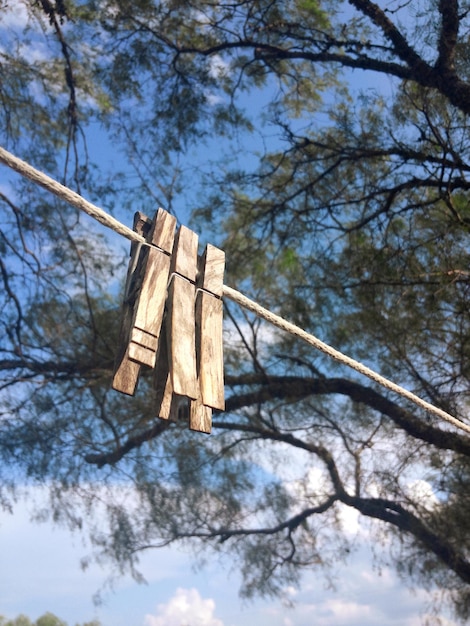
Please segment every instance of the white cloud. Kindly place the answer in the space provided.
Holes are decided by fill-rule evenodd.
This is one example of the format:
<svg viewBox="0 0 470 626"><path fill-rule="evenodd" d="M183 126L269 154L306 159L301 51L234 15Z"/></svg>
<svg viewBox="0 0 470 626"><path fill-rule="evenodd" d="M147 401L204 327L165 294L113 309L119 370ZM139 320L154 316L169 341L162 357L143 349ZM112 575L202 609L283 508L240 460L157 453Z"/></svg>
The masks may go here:
<svg viewBox="0 0 470 626"><path fill-rule="evenodd" d="M323 615L318 624L330 624L351 623L369 620L373 614L373 610L371 606L357 603L344 601L334 598L324 602L321 612Z"/></svg>
<svg viewBox="0 0 470 626"><path fill-rule="evenodd" d="M407 491L410 498L429 509L430 510L434 508L438 504L438 500L429 482L420 479L409 482L407 486Z"/></svg>
<svg viewBox="0 0 470 626"><path fill-rule="evenodd" d="M361 533L360 519L360 515L358 511L354 508L343 505L341 505L338 512L339 518L341 522L343 530L347 536L353 536L357 535ZM367 536L367 532L365 530L362 535Z"/></svg>
<svg viewBox="0 0 470 626"><path fill-rule="evenodd" d="M323 599L315 603L306 603L298 607L296 618L294 619L293 626L302 626L308 623L313 623L317 626L375 626L379 624L386 626L419 626L420 618L414 615L410 617L402 615L393 616L393 610L383 611L381 606L375 600L372 590L368 602L365 596L362 601L358 598L357 600L340 597L340 593L333 597Z"/></svg>
<svg viewBox="0 0 470 626"><path fill-rule="evenodd" d="M209 73L211 77L216 78L222 78L228 75L230 71L230 65L219 55L215 55L211 57L209 62L210 66Z"/></svg>
<svg viewBox="0 0 470 626"><path fill-rule="evenodd" d="M8 3L7 7L0 13L0 22L2 26L13 28L24 29L28 24L29 18L27 10L24 4L20 2Z"/></svg>
<svg viewBox="0 0 470 626"><path fill-rule="evenodd" d="M44 42L35 41L32 45L21 43L18 50L19 54L31 65L35 63L42 63L51 59L51 54ZM48 87L55 92L56 95L60 94L61 89L59 84L55 84L53 81L49 80ZM29 90L34 94L37 92L41 93L42 88L39 83L32 83Z"/></svg>
<svg viewBox="0 0 470 626"><path fill-rule="evenodd" d="M165 604L159 604L157 608L157 615L145 615L145 626L224 626L222 621L214 617L215 603L212 599L203 599L195 588L189 589L178 588L174 596Z"/></svg>
<svg viewBox="0 0 470 626"><path fill-rule="evenodd" d="M259 326L252 327L248 322L241 319L237 319L237 329L230 319L226 319L224 325L224 335L227 345L243 349L244 345L240 335L243 335L247 343L251 346L253 342L253 335L256 334L258 354L262 350L267 350L268 347L279 341L280 331L275 327L267 323L263 323Z"/></svg>
<svg viewBox="0 0 470 626"><path fill-rule="evenodd" d="M207 92L206 90L205 95L207 102L210 106L214 106L223 102L223 98L220 96L215 94L208 91Z"/></svg>

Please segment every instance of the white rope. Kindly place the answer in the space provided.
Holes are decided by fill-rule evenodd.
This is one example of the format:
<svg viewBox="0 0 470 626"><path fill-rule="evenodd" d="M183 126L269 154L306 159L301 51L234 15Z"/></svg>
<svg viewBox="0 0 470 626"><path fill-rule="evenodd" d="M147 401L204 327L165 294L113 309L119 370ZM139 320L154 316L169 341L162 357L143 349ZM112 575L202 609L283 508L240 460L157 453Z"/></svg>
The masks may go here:
<svg viewBox="0 0 470 626"><path fill-rule="evenodd" d="M145 238L141 236L98 207L86 200L81 196L67 187L61 184L10 153L6 150L0 147L0 161L26 178L38 184L61 199L66 201L77 208L83 211L104 225L130 240L141 243L145 243Z"/></svg>
<svg viewBox="0 0 470 626"><path fill-rule="evenodd" d="M402 396L425 410L438 416L447 422L470 434L470 426L454 417L448 413L423 400L411 392L387 379L359 362L343 354L297 326L289 322L253 301L234 289L223 285L223 295L284 331L297 337L336 360L364 375L380 385ZM146 243L145 238L130 229L98 207L87 201L78 194L44 174L0 147L0 161L20 174L38 184L61 199L82 210L105 226L132 241L140 243Z"/></svg>

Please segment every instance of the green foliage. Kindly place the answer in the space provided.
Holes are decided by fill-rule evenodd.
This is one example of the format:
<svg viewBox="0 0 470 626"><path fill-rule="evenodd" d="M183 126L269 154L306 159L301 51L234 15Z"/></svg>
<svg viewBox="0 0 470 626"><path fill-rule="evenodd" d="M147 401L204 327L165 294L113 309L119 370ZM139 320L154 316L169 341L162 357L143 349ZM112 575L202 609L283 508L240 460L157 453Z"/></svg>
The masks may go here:
<svg viewBox="0 0 470 626"><path fill-rule="evenodd" d="M48 612L36 620L36 626L67 626L66 622L62 621L56 616Z"/></svg>
<svg viewBox="0 0 470 626"><path fill-rule="evenodd" d="M318 0L299 0L296 2L296 6L302 16L302 17L313 18L315 23L317 27L322 29L326 29L330 26L330 22L328 12L321 8L321 6Z"/></svg>
<svg viewBox="0 0 470 626"><path fill-rule="evenodd" d="M67 623L56 616L52 613L48 612L43 615L33 622L25 615L20 615L15 618L10 620L0 615L0 626L67 626ZM93 619L93 621L85 623L81 625L77 623L75 626L101 626L99 621Z"/></svg>
<svg viewBox="0 0 470 626"><path fill-rule="evenodd" d="M2 626L33 626L33 625L30 619L24 615L19 615L18 617L13 620L6 621L2 621ZM3 616L1 619L4 620Z"/></svg>

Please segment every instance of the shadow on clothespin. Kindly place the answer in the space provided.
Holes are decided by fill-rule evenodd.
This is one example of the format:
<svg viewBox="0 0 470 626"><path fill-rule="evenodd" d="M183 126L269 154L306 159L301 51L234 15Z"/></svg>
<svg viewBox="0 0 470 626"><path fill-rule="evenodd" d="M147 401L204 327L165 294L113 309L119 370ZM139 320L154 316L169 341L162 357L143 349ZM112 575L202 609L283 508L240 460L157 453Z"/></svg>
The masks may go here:
<svg viewBox="0 0 470 626"><path fill-rule="evenodd" d="M142 364L151 368L155 367L156 357L166 298L167 288L176 223L176 218L160 208L152 221L137 212L134 221L134 230L145 237L148 245L132 244L123 308L119 345L119 352L116 358L113 381L113 389L134 396Z"/></svg>

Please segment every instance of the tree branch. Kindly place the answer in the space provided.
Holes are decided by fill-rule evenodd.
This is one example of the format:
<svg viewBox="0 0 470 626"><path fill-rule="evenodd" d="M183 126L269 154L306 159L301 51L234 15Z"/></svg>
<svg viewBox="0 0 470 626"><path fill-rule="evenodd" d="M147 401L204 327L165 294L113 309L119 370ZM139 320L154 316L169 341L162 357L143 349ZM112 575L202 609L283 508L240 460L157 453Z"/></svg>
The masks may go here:
<svg viewBox="0 0 470 626"><path fill-rule="evenodd" d="M270 59L284 59L309 61L313 63L330 63L351 68L375 71L404 80L411 80L424 87L437 89L455 106L465 113L470 115L470 84L457 76L454 69L455 46L459 23L456 0L449 1L440 0L439 8L442 19L442 25L438 49L438 59L433 67L423 59L409 43L406 38L378 5L368 0L349 0L350 4L366 17L381 30L384 36L391 44L389 55L395 55L400 62L384 60L383 56L370 55L371 44L352 45L348 48L344 47L345 42L322 32L317 39L309 39L309 47L296 47L295 42L300 40L288 28L296 26L286 23L277 34L279 40L284 39L285 46L249 37L238 36L235 40L227 40L205 47L181 45L169 41L165 34L153 33L179 55L184 54L198 54L209 56L232 50L253 50L255 59L265 60L268 64ZM369 50L369 54L364 54L362 50ZM338 51L332 51L335 46ZM315 47L318 51L311 51Z"/></svg>
<svg viewBox="0 0 470 626"><path fill-rule="evenodd" d="M438 58L435 65L436 71L447 73L455 73L455 68L454 61L460 20L458 10L458 4L457 0L439 0L439 10L442 22L438 46Z"/></svg>
<svg viewBox="0 0 470 626"><path fill-rule="evenodd" d="M446 449L470 456L470 438L448 431L444 431L417 418L411 412L404 409L371 388L344 378L317 378L295 377L280 377L272 376L267 379L254 374L237 377L226 377L226 384L230 386L241 385L259 385L258 389L248 393L229 397L226 403L226 410L231 411L276 399L289 399L299 401L310 396L338 394L348 396L352 400L366 405L391 419L398 426L415 439L425 441L440 449ZM220 425L223 429L223 421Z"/></svg>
<svg viewBox="0 0 470 626"><path fill-rule="evenodd" d="M409 66L413 72L419 71L427 73L431 70L430 66L424 62L414 49L408 44L407 40L379 6L369 0L348 0L351 5L370 19L375 25L381 29L385 37L390 41L397 56Z"/></svg>
<svg viewBox="0 0 470 626"><path fill-rule="evenodd" d="M181 533L177 531L173 539L176 540L194 537L204 539L218 539L222 543L234 537L240 536L261 535L274 535L286 530L290 532L294 531L307 520L311 516L325 513L330 508L338 501L337 495L332 495L319 505L305 509L300 513L275 526L260 528L239 528L229 529L227 528L213 529L205 531L197 531L193 533ZM147 546L139 547L139 550L153 546Z"/></svg>
<svg viewBox="0 0 470 626"><path fill-rule="evenodd" d="M230 529L224 528L182 533L175 532L174 540L192 537L199 538L220 538L221 543L235 536L260 535L276 534L285 530L293 531L312 515L324 513L338 501L357 510L362 515L385 522L412 537L423 545L461 578L464 582L470 582L470 564L446 539L432 531L420 518L406 509L398 502L381 498L366 498L349 494L345 489L341 480L333 457L330 451L323 446L300 440L290 434L281 433L275 430L264 428L251 424L220 422L213 426L233 430L255 433L260 438L287 443L316 455L325 463L331 479L334 491L322 504L306 509L299 514L273 527L265 528L238 528ZM152 546L145 546L141 549Z"/></svg>
<svg viewBox="0 0 470 626"><path fill-rule="evenodd" d="M103 453L91 453L84 456L84 460L88 463L93 464L100 468L106 465L113 465L123 458L124 456L132 450L140 447L143 443L154 439L167 430L173 424L169 421L159 420L153 427L127 439L122 445L109 452Z"/></svg>
<svg viewBox="0 0 470 626"><path fill-rule="evenodd" d="M342 378L313 378L264 376L264 374L250 374L237 377L226 377L227 386L250 385L258 385L258 389L242 394L235 394L226 399L226 413L265 403L273 400L286 399L300 401L310 396L339 394L348 396L352 400L367 406L392 420L395 424L413 438L429 443L439 449L451 450L470 457L470 439L450 431L444 431L417 418L411 413L372 389L350 380ZM86 455L84 460L100 467L118 462L130 451L162 434L171 424L161 421L125 441L121 447L109 452ZM276 431L262 431L255 425L220 420L212 422L214 429L248 432L285 442L315 453L322 457L326 453L324 449L318 446L313 449L312 444ZM339 477L336 470L332 470L339 482Z"/></svg>
<svg viewBox="0 0 470 626"><path fill-rule="evenodd" d="M349 496L341 499L345 504L353 507L363 515L389 523L401 531L411 535L433 553L465 582L470 583L470 563L440 535L434 532L421 520L415 515L397 503L380 498L361 498Z"/></svg>

